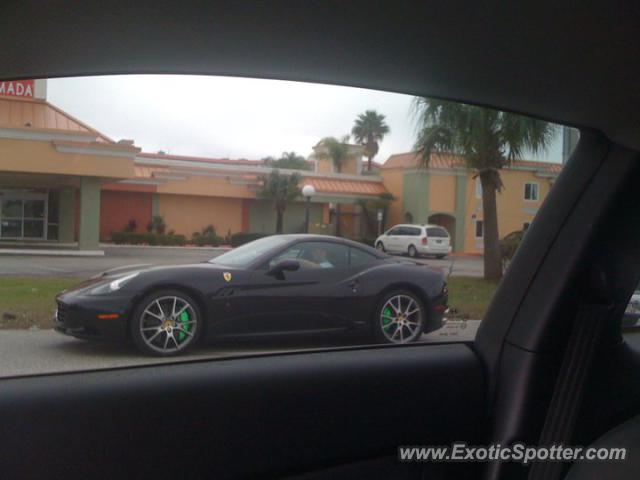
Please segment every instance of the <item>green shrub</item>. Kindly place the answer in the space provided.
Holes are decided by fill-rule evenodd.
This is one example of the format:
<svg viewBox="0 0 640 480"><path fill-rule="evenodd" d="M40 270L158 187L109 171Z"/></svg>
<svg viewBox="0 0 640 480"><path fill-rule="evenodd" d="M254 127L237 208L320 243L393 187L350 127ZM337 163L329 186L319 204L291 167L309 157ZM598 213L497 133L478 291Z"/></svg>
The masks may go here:
<svg viewBox="0 0 640 480"><path fill-rule="evenodd" d="M155 246L155 245L170 246L182 246L186 244L186 237L183 235L173 235L150 233L120 232L113 232L111 235L111 240L117 244L143 245L145 244Z"/></svg>
<svg viewBox="0 0 640 480"><path fill-rule="evenodd" d="M124 228L123 231L128 233L135 232L137 229L137 222L135 219L131 219Z"/></svg>
<svg viewBox="0 0 640 480"><path fill-rule="evenodd" d="M521 230L512 232L500 240L500 251L503 268L504 271L507 268L514 256L524 236L524 232Z"/></svg>
<svg viewBox="0 0 640 480"><path fill-rule="evenodd" d="M193 236L191 241L194 245L201 246L212 246L216 247L223 243L223 239L221 237L214 235L205 235L199 234Z"/></svg>
<svg viewBox="0 0 640 480"><path fill-rule="evenodd" d="M230 241L230 245L234 248L250 242L270 235L271 234L257 233L248 233L240 232L231 235Z"/></svg>

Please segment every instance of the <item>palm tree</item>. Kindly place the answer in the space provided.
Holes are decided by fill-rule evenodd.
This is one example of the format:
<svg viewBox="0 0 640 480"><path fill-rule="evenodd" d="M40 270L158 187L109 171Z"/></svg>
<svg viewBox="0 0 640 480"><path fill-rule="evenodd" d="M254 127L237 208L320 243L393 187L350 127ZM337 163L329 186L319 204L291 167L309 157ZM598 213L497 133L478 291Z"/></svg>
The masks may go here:
<svg viewBox="0 0 640 480"><path fill-rule="evenodd" d="M338 139L334 137L326 137L320 141L320 145L325 146L326 152L320 154L321 157L328 158L332 161L335 171L340 173L342 168L348 157L349 152L349 148L348 144L349 136L342 136L342 139Z"/></svg>
<svg viewBox="0 0 640 480"><path fill-rule="evenodd" d="M304 157L292 151L290 152L284 152L277 160L272 157L267 157L263 159L265 165L275 168L302 170L310 170L310 166Z"/></svg>
<svg viewBox="0 0 640 480"><path fill-rule="evenodd" d="M349 152L349 148L348 144L349 136L347 135L342 137L340 140L334 137L327 137L321 140L320 144L325 147L326 152L320 154L321 157L330 158L337 173L341 173L341 170L348 157ZM336 224L335 235L339 237L341 232L340 219L340 204L336 203L335 211L336 219Z"/></svg>
<svg viewBox="0 0 640 480"><path fill-rule="evenodd" d="M364 146L364 150L368 160L367 170L371 171L373 157L379 152L379 142L383 140L384 136L391 131L385 122L385 115L379 114L374 110L368 110L364 113L357 116L351 132L357 142Z"/></svg>
<svg viewBox="0 0 640 480"><path fill-rule="evenodd" d="M499 171L513 161L521 158L525 152L538 153L546 151L556 133L555 125L528 117L480 107L445 101L416 97L412 105L417 121L417 137L414 149L421 153L422 167L428 166L431 152L447 152L460 155L468 168L477 172L474 178L479 175L482 187L484 254L484 271L485 279L498 280L502 275L496 202L496 192L501 192L503 186Z"/></svg>
<svg viewBox="0 0 640 480"><path fill-rule="evenodd" d="M301 177L296 173L289 175L280 174L279 170L275 169L267 176L262 178L262 186L257 195L262 198L273 200L275 204L275 209L277 214L276 227L276 233L281 234L283 230L283 216L288 203L294 201L301 195L301 191L298 185L300 181Z"/></svg>

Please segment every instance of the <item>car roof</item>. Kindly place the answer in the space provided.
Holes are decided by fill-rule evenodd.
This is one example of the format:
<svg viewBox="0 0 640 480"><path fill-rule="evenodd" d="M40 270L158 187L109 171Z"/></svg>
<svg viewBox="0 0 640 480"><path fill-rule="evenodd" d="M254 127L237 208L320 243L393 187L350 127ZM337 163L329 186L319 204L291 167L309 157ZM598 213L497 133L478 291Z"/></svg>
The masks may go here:
<svg viewBox="0 0 640 480"><path fill-rule="evenodd" d="M289 239L291 243L302 240L309 241L329 241L331 242L345 244L352 247L364 250L380 258L387 258L386 254L382 253L366 244L345 238L328 235L316 234L282 234L281 236Z"/></svg>
<svg viewBox="0 0 640 480"><path fill-rule="evenodd" d="M401 227L410 227L429 228L440 228L446 230L446 228L440 225L434 224L397 224L390 228Z"/></svg>

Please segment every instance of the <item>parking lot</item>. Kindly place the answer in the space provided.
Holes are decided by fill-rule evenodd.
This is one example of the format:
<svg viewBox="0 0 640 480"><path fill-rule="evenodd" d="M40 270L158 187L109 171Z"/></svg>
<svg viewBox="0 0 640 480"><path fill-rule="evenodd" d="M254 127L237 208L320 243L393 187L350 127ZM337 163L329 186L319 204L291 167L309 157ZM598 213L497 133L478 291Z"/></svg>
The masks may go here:
<svg viewBox="0 0 640 480"><path fill-rule="evenodd" d="M130 247L111 246L103 248L106 255L98 257L82 257L64 256L6 255L0 256L0 275L9 276L47 276L88 277L102 272L109 269L137 264L165 265L202 262L222 254L227 249L217 248L182 248L160 247ZM482 257L474 256L451 256L441 260L430 258L419 258L419 262L445 270L455 276L481 277L483 273L483 262Z"/></svg>

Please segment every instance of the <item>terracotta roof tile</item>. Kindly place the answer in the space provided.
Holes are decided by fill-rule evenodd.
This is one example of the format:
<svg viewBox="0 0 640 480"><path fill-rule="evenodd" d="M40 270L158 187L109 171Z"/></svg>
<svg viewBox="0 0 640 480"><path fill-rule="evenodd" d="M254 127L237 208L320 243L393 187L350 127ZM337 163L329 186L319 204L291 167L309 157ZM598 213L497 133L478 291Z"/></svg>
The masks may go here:
<svg viewBox="0 0 640 480"><path fill-rule="evenodd" d="M304 177L304 184L308 184L313 185L317 192L325 194L363 195L372 196L387 193L387 191L381 182L375 181L357 181L345 179L314 177Z"/></svg>
<svg viewBox="0 0 640 480"><path fill-rule="evenodd" d="M420 162L420 155L415 152L406 152L408 153L395 154L390 156L381 168L386 169L400 168L404 169L417 168ZM452 154L440 154L436 153L431 156L429 168L436 168L445 169L465 166L464 162L460 156ZM562 165L557 163L526 160L518 160L512 163L514 167L527 168L534 170L543 170L552 173L558 173L562 170Z"/></svg>
<svg viewBox="0 0 640 480"><path fill-rule="evenodd" d="M156 159L173 160L195 162L199 162L211 164L237 165L254 166L264 166L264 161L260 160L238 159L218 158L214 158L191 156L157 153L142 152L137 156L140 157L150 159Z"/></svg>

